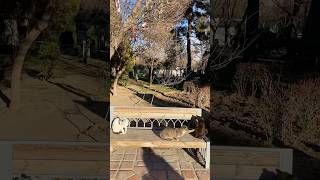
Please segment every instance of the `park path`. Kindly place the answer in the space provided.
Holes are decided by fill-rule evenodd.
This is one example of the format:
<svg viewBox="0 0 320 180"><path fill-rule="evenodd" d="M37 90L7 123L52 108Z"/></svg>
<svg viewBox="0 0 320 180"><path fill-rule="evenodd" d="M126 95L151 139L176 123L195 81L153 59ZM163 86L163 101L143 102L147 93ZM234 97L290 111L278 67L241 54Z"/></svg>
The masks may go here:
<svg viewBox="0 0 320 180"><path fill-rule="evenodd" d="M110 176L111 180L181 180L186 179L191 180L206 180L210 179L209 170L207 170L203 167L184 150L182 149L156 148L132 148L128 149L120 148L110 154ZM125 87L119 86L116 95L111 96L110 101L111 105L118 106L142 106L146 107L155 106L145 100L135 92ZM162 107L165 104L161 103ZM153 103L157 105L157 102Z"/></svg>
<svg viewBox="0 0 320 180"><path fill-rule="evenodd" d="M129 89L122 86L118 86L117 88L117 92L116 94L111 96L110 101L111 105L116 106L139 106L146 107L155 106L153 105L140 97L133 91Z"/></svg>
<svg viewBox="0 0 320 180"><path fill-rule="evenodd" d="M20 110L16 112L12 112L7 109L5 104L0 98L0 119L1 123L0 130L0 139L13 140L62 141L85 141L92 142L96 141L105 142L108 138L104 132L98 129L105 126L105 122L104 118L107 111L107 99L102 85L97 77L92 76L93 72L97 71L97 68L89 66L100 62L96 60L89 60L89 65L80 64L77 59L60 59L63 64L59 69L63 75L59 77L53 78L48 82L42 81L28 74L27 67L22 75L22 86L21 90L22 102ZM10 97L10 88L0 89L4 96ZM64 62L69 63L66 66ZM89 129L87 127L94 127Z"/></svg>

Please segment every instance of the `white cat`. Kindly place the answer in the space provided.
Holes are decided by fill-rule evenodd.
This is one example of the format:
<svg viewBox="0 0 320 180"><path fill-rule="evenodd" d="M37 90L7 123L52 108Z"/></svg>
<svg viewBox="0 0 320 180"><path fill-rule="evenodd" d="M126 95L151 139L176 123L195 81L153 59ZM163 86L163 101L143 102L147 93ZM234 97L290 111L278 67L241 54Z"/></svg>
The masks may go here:
<svg viewBox="0 0 320 180"><path fill-rule="evenodd" d="M126 118L121 118L117 117L113 120L112 125L112 129L113 133L118 134L126 134L128 126L129 126L129 120Z"/></svg>

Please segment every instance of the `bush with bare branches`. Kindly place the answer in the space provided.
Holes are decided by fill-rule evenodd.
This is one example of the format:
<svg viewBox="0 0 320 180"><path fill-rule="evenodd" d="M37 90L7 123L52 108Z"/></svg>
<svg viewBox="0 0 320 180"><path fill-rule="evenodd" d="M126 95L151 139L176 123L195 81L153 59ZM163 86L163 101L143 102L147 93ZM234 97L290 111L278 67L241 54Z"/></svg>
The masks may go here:
<svg viewBox="0 0 320 180"><path fill-rule="evenodd" d="M244 129L248 132L256 135L271 146L276 140L280 140L284 144L300 150L313 157L320 158L320 154L312 147L320 144L320 78L307 79L291 84L285 84L275 78L265 65L257 64L240 64L234 80L235 90L236 93L230 96L222 97L222 100L214 102L214 108L219 110L213 112L216 117L222 119Z"/></svg>
<svg viewBox="0 0 320 180"><path fill-rule="evenodd" d="M320 152L316 153L311 150L307 147L308 144L319 145L320 143L320 78L316 79L309 79L300 81L290 86L286 91L287 101L284 102L283 115L281 118L282 126L281 140L286 144L297 148L301 150L306 151L307 149L307 154L311 155L316 156L320 159Z"/></svg>

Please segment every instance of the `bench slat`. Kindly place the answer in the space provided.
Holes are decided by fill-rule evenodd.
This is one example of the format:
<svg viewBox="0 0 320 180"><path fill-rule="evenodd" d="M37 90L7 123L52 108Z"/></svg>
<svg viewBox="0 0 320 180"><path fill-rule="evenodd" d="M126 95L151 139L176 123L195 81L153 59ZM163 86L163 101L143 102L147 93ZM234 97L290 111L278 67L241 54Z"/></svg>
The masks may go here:
<svg viewBox="0 0 320 180"><path fill-rule="evenodd" d="M136 129L129 129L125 135L119 134L115 134L111 133L110 136L110 142L112 146L119 147L148 147L155 148L159 147L164 148L204 148L206 147L206 143L203 139L199 139L192 136L192 135L188 134L183 137L178 140L180 141L170 141L164 140L159 137L159 131L146 130Z"/></svg>
<svg viewBox="0 0 320 180"><path fill-rule="evenodd" d="M75 175L80 176L107 176L107 161L104 160L100 161L73 161L53 160L13 160L13 173L16 174L24 173L30 175L61 175L66 176L70 175L75 176Z"/></svg>
<svg viewBox="0 0 320 180"><path fill-rule="evenodd" d="M105 147L99 146L78 146L56 145L43 145L23 144L13 145L13 160L44 160L42 159L50 160L75 160L98 161L107 161L108 159L107 155L107 151Z"/></svg>
<svg viewBox="0 0 320 180"><path fill-rule="evenodd" d="M187 108L157 107L119 107L115 106L110 108L112 108L112 113L113 117L117 117L134 118L146 118L165 119L190 119L193 115L196 116L201 116L201 109L197 108Z"/></svg>

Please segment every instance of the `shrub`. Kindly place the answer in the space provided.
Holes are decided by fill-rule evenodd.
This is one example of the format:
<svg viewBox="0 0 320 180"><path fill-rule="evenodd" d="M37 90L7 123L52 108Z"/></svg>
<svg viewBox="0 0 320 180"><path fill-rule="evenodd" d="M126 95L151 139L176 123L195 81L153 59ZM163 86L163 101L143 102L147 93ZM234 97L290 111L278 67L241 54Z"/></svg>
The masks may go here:
<svg viewBox="0 0 320 180"><path fill-rule="evenodd" d="M320 141L320 78L309 78L290 84L285 84L274 78L268 69L261 65L249 64L241 64L234 79L234 84L236 91L234 98L229 104L223 104L223 106L228 106L234 112L229 112L228 118L237 124L245 128L249 128L253 131L263 133L263 138L269 145L273 144L274 140L278 140L287 145L298 149L314 157L320 157L320 153L316 154L311 145L318 145ZM237 102L241 102L243 107L238 107Z"/></svg>
<svg viewBox="0 0 320 180"><path fill-rule="evenodd" d="M296 83L291 86L286 90L287 100L284 106L284 114L281 119L283 123L283 130L281 138L287 144L291 144L296 142L293 141L298 141L306 143L315 144L319 144L320 140L320 79L307 79Z"/></svg>
<svg viewBox="0 0 320 180"><path fill-rule="evenodd" d="M40 71L38 75L41 79L46 80L47 80L52 77L53 73L53 70L56 63L56 61L59 57L60 56L60 52L58 44L55 42L44 42L40 47L39 56L41 61L40 66Z"/></svg>

